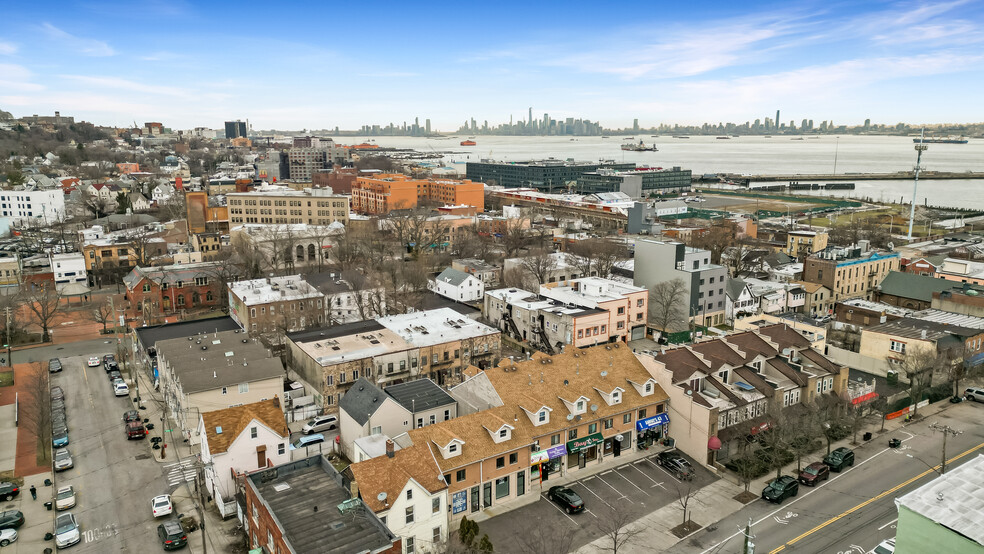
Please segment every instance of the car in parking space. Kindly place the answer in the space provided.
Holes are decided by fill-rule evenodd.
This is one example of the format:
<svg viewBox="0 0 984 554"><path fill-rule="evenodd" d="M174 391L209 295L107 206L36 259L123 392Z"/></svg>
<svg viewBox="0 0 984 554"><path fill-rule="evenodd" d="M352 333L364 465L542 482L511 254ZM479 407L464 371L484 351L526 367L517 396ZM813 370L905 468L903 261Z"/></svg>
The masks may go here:
<svg viewBox="0 0 984 554"><path fill-rule="evenodd" d="M171 514L173 510L172 502L169 495L168 494L156 496L152 499L152 509L154 518Z"/></svg>
<svg viewBox="0 0 984 554"><path fill-rule="evenodd" d="M10 501L14 498L18 496L20 492L19 486L11 482L0 482L0 498L6 501Z"/></svg>
<svg viewBox="0 0 984 554"><path fill-rule="evenodd" d="M185 547L187 543L187 535L178 520L174 519L168 519L158 526L158 535L164 550L176 550Z"/></svg>
<svg viewBox="0 0 984 554"><path fill-rule="evenodd" d="M784 499L798 495L798 488L799 484L797 480L791 476L783 475L769 482L762 492L762 498L773 503L781 503Z"/></svg>
<svg viewBox="0 0 984 554"><path fill-rule="evenodd" d="M58 448L67 446L69 443L69 439L67 429L64 430L60 430L56 433L53 429L52 442L53 447Z"/></svg>
<svg viewBox="0 0 984 554"><path fill-rule="evenodd" d="M115 355L113 354L107 354L105 355L104 355L102 360L104 365L108 365L110 363L115 363Z"/></svg>
<svg viewBox="0 0 984 554"><path fill-rule="evenodd" d="M13 529L4 529L0 531L0 547L6 547L11 543L16 541L18 536L17 531Z"/></svg>
<svg viewBox="0 0 984 554"><path fill-rule="evenodd" d="M338 422L338 418L333 415L322 415L309 420L302 428L303 434L308 434L330 430L337 428Z"/></svg>
<svg viewBox="0 0 984 554"><path fill-rule="evenodd" d="M325 437L319 433L314 433L316 434L304 435L297 438L294 442L290 443L290 449L297 449L322 443L325 441Z"/></svg>
<svg viewBox="0 0 984 554"><path fill-rule="evenodd" d="M141 419L140 413L136 410L128 410L124 412L122 420L126 423L135 421L140 422L142 418Z"/></svg>
<svg viewBox="0 0 984 554"><path fill-rule="evenodd" d="M114 361L111 361L106 364L105 365L105 370L108 372L119 371L119 367L118 363Z"/></svg>
<svg viewBox="0 0 984 554"><path fill-rule="evenodd" d="M556 503L564 509L569 514L578 513L584 510L585 506L583 500L578 494L568 487L562 486L553 486L548 491L548 499Z"/></svg>
<svg viewBox="0 0 984 554"><path fill-rule="evenodd" d="M840 447L830 452L830 453L822 459L823 463L830 467L831 471L840 472L846 467L853 466L855 459L855 455L853 451L846 447Z"/></svg>
<svg viewBox="0 0 984 554"><path fill-rule="evenodd" d="M66 512L58 515L55 521L54 528L54 537L56 547L60 549L71 546L80 542L81 536L78 523L74 515L70 512Z"/></svg>
<svg viewBox="0 0 984 554"><path fill-rule="evenodd" d="M802 484L810 486L815 486L824 480L829 479L830 475L830 467L821 462L813 462L807 466L800 472L798 480Z"/></svg>
<svg viewBox="0 0 984 554"><path fill-rule="evenodd" d="M664 451L657 454L656 459L656 463L666 469L678 479L683 480L692 480L695 474L695 471L690 462L676 451Z"/></svg>
<svg viewBox="0 0 984 554"><path fill-rule="evenodd" d="M127 385L124 381L120 380L116 380L113 384L114 392L115 396L127 396L129 393L129 389Z"/></svg>
<svg viewBox="0 0 984 554"><path fill-rule="evenodd" d="M64 400L64 394L63 389L59 386L53 386L50 390L50 396L52 400Z"/></svg>
<svg viewBox="0 0 984 554"><path fill-rule="evenodd" d="M88 367L98 367L103 364L98 356L91 356L90 358L89 356L87 363Z"/></svg>
<svg viewBox="0 0 984 554"><path fill-rule="evenodd" d="M975 387L970 387L965 390L964 395L968 400L973 401L980 402L984 402L984 389Z"/></svg>
<svg viewBox="0 0 984 554"><path fill-rule="evenodd" d="M55 501L55 509L58 511L69 509L76 505L76 494L73 486L69 485L69 486L60 487L57 491Z"/></svg>
<svg viewBox="0 0 984 554"><path fill-rule="evenodd" d="M6 511L0 512L0 529L14 529L18 528L24 524L25 520L23 513L17 510Z"/></svg>
<svg viewBox="0 0 984 554"><path fill-rule="evenodd" d="M53 373L62 371L63 368L60 359L56 358L50 359L48 364L49 372Z"/></svg>
<svg viewBox="0 0 984 554"><path fill-rule="evenodd" d="M67 448L62 448L55 451L54 460L54 467L56 471L63 471L72 468L74 464L73 460Z"/></svg>
<svg viewBox="0 0 984 554"><path fill-rule="evenodd" d="M67 429L67 416L64 410L53 410L51 413L51 425L53 429L58 428L63 428Z"/></svg>
<svg viewBox="0 0 984 554"><path fill-rule="evenodd" d="M59 398L51 400L51 407L53 411L65 411L65 403L64 398Z"/></svg>
<svg viewBox="0 0 984 554"><path fill-rule="evenodd" d="M895 538L891 538L883 541L868 553L871 554L894 554L895 550Z"/></svg>
<svg viewBox="0 0 984 554"><path fill-rule="evenodd" d="M116 380L122 380L122 376L120 372L117 370L112 370L114 371L109 371L107 375L111 383Z"/></svg>
<svg viewBox="0 0 984 554"><path fill-rule="evenodd" d="M145 428L141 421L130 421L125 424L125 433L128 440L135 439L142 439L148 435Z"/></svg>

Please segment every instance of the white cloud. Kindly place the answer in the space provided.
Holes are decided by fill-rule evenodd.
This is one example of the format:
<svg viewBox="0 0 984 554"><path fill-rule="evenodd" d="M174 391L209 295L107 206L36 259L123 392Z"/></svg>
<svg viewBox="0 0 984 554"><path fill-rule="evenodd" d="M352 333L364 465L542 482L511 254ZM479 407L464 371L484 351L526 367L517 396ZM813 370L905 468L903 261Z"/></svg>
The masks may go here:
<svg viewBox="0 0 984 554"><path fill-rule="evenodd" d="M179 97L192 97L193 93L188 89L161 85L153 82L143 83L116 77L75 75L60 75L61 78L69 80L98 89L107 89L111 91L118 91L122 90L150 94Z"/></svg>
<svg viewBox="0 0 984 554"><path fill-rule="evenodd" d="M33 82L33 74L26 68L20 65L0 63L0 90L10 91L27 92L44 90L44 86Z"/></svg>
<svg viewBox="0 0 984 554"><path fill-rule="evenodd" d="M12 55L18 51L18 47L16 44L6 41L0 40L0 55Z"/></svg>
<svg viewBox="0 0 984 554"><path fill-rule="evenodd" d="M116 53L109 44L101 40L78 37L67 32L46 22L41 25L42 29L48 36L54 40L62 43L78 53L89 56L101 57L112 56Z"/></svg>

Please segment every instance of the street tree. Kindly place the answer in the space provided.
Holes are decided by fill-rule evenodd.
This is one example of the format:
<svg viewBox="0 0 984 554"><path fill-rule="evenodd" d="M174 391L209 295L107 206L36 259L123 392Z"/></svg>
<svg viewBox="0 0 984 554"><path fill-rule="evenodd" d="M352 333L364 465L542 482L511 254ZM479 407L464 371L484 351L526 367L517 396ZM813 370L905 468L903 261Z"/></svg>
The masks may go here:
<svg viewBox="0 0 984 554"><path fill-rule="evenodd" d="M629 527L635 519L624 504L616 502L612 508L599 511L597 526L604 540L597 545L599 549L616 554L625 550L636 541L645 528L640 525Z"/></svg>
<svg viewBox="0 0 984 554"><path fill-rule="evenodd" d="M502 245L505 251L505 257L510 258L514 257L522 250L531 244L531 237L529 232L530 226L530 222L528 218L524 217L507 220L503 227L499 241Z"/></svg>
<svg viewBox="0 0 984 554"><path fill-rule="evenodd" d="M692 499L697 495L700 489L694 487L692 481L681 481L676 483L677 501L682 510L683 520L680 529L682 534L688 534L701 527L690 519L689 504Z"/></svg>
<svg viewBox="0 0 984 554"><path fill-rule="evenodd" d="M49 373L41 362L31 362L26 372L19 379L22 393L25 397L22 401L21 416L35 434L38 440L43 447L39 449L44 460L50 461L51 428L51 399L49 385Z"/></svg>
<svg viewBox="0 0 984 554"><path fill-rule="evenodd" d="M50 341L50 327L61 308L61 297L52 284L44 285L40 286L32 286L29 290L24 293L24 299L33 317L33 322L37 324L42 330L42 341L46 342Z"/></svg>
<svg viewBox="0 0 984 554"><path fill-rule="evenodd" d="M575 549L573 543L574 533L559 533L534 518L528 520L512 535L518 546L517 551L523 554L567 554Z"/></svg>
<svg viewBox="0 0 984 554"><path fill-rule="evenodd" d="M946 363L936 352L928 348L921 349L909 349L901 359L894 360L893 364L907 380L909 385L909 395L913 406L912 417L916 416L918 412L918 404L921 400L924 392L931 387L934 374Z"/></svg>
<svg viewBox="0 0 984 554"><path fill-rule="evenodd" d="M666 334L686 324L687 319L686 302L688 293L686 283L681 279L677 278L672 280L660 282L651 289L649 303L649 320L655 328Z"/></svg>
<svg viewBox="0 0 984 554"><path fill-rule="evenodd" d="M110 304L106 303L98 305L92 312L92 316L94 321L103 325L102 333L107 335L107 327L108 323L114 321L114 317L113 310Z"/></svg>
<svg viewBox="0 0 984 554"><path fill-rule="evenodd" d="M539 293L539 286L547 282L549 274L559 267L558 261L557 257L553 255L552 251L546 248L538 248L532 250L526 255L521 258L521 266L525 271L527 275L528 286L532 289L531 292Z"/></svg>

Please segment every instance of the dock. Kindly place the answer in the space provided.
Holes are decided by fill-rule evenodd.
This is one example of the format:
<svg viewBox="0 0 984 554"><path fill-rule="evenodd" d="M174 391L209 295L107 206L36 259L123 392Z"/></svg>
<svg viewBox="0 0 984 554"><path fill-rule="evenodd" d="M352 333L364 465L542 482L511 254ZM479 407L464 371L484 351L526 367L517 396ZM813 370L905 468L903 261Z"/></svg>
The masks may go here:
<svg viewBox="0 0 984 554"><path fill-rule="evenodd" d="M818 181L851 181L874 180L912 180L914 176L913 171L901 171L889 173L849 173L827 174L787 174L765 175L748 175L728 173L720 174L720 178L738 183L745 182L766 182L789 181L803 182ZM984 172L970 172L920 171L919 178L925 180L984 179Z"/></svg>

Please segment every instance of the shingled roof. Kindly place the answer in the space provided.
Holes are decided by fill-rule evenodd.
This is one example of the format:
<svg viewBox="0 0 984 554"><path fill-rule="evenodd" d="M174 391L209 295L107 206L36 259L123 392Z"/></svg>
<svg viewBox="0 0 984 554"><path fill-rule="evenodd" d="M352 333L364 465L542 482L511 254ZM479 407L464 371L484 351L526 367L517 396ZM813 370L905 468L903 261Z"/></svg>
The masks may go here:
<svg viewBox="0 0 984 554"><path fill-rule="evenodd" d="M255 420L261 423L284 439L288 438L290 434L285 421L279 398L275 397L268 400L202 413L209 451L213 455L225 453L240 434Z"/></svg>

